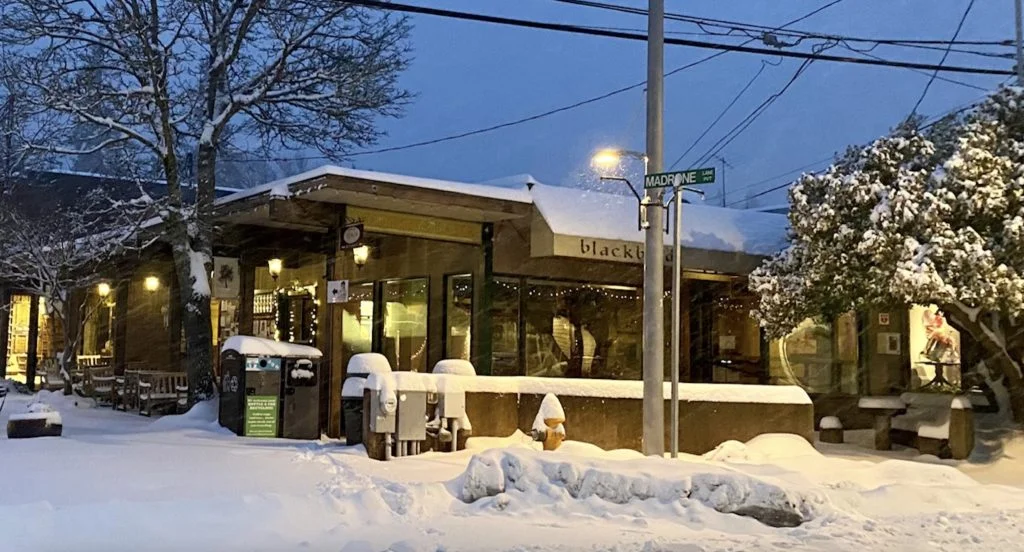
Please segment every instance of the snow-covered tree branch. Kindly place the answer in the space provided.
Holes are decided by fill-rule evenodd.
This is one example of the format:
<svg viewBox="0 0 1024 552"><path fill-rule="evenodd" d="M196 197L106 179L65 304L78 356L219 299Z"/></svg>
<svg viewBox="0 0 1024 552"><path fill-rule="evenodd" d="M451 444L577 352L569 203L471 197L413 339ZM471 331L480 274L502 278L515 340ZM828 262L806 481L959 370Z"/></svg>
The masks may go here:
<svg viewBox="0 0 1024 552"><path fill-rule="evenodd" d="M853 148L822 174L803 176L790 190L791 246L751 274L751 287L761 297L756 315L771 336L784 335L805 318L876 307L887 308L912 304L938 304L956 326L984 349L988 365L997 367L1010 391L1015 416L1024 419L1024 382L1020 365L1024 357L1024 88L1002 88L966 115L923 130L912 120L866 147Z"/></svg>
<svg viewBox="0 0 1024 552"><path fill-rule="evenodd" d="M74 364L83 326L93 312L95 307L82 299L89 288L110 274L112 264L120 258L148 246L156 237L144 235L142 225L154 215L158 205L145 194L132 201L115 201L102 190L97 190L71 206L59 209L35 209L8 198L0 199L0 281L43 298L63 330L64 338L60 356L66 383L71 381L67 374Z"/></svg>
<svg viewBox="0 0 1024 552"><path fill-rule="evenodd" d="M98 154L111 148L124 149L129 160L148 155L167 184L168 201L160 213L164 238L170 244L181 295L192 400L203 400L213 395L209 276L212 266L212 214L220 152L272 148L315 148L340 158L354 147L372 144L379 134L374 121L380 116L396 116L409 96L396 82L408 59L406 19L388 13L333 0L111 0L9 0L0 17L0 40L8 53L0 68L38 119L29 127L45 131L26 144L37 150L63 154ZM194 187L194 194L183 194L185 186ZM195 181L191 179L194 152Z"/></svg>

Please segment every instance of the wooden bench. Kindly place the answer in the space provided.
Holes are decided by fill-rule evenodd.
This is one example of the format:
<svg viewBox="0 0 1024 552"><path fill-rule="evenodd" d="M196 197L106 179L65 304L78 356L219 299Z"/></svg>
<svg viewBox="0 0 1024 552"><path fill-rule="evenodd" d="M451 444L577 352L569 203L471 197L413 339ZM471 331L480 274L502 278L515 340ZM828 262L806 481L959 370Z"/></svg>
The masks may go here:
<svg viewBox="0 0 1024 552"><path fill-rule="evenodd" d="M42 374L42 389L50 391L59 391L64 389L65 385L65 381L61 371L60 362L56 359L52 358L42 359L40 366L40 371Z"/></svg>
<svg viewBox="0 0 1024 552"><path fill-rule="evenodd" d="M918 449L923 454L931 454L941 458L966 459L972 452L974 445L974 431L972 405L968 397L941 393L904 393L898 397L863 397L859 403L860 409L869 410L875 414L875 443L878 450L889 450L893 443Z"/></svg>
<svg viewBox="0 0 1024 552"><path fill-rule="evenodd" d="M139 415L151 416L155 407L165 407L172 404L174 412L182 411L187 404L188 396L188 383L187 374L183 372L139 372L138 393Z"/></svg>
<svg viewBox="0 0 1024 552"><path fill-rule="evenodd" d="M77 371L77 376L73 378L73 388L76 393L83 397L95 399L98 402L111 402L113 387L115 376L113 368L108 366L86 366Z"/></svg>

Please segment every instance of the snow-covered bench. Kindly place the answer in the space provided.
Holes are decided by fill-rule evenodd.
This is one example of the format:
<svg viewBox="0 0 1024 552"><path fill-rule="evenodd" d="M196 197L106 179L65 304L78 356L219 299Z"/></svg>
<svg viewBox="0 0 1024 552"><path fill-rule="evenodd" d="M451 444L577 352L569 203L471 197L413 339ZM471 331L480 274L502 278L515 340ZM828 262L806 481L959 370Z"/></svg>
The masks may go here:
<svg viewBox="0 0 1024 552"><path fill-rule="evenodd" d="M139 415L151 416L153 411L154 407L172 405L175 411L183 411L187 407L188 393L188 383L187 374L183 372L140 372L138 386Z"/></svg>
<svg viewBox="0 0 1024 552"><path fill-rule="evenodd" d="M892 440L897 443L916 448L923 454L930 454L943 458L964 459L968 457L973 449L974 441L973 413L970 400L964 396L934 393L903 393L900 398L906 406L906 413L894 416L892 420Z"/></svg>

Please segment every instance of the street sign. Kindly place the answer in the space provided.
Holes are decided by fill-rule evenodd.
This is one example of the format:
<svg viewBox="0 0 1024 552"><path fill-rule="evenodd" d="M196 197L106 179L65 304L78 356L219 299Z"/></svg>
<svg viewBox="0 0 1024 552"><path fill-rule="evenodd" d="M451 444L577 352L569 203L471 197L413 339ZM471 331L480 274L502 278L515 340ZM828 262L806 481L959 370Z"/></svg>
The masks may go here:
<svg viewBox="0 0 1024 552"><path fill-rule="evenodd" d="M711 167L682 171L660 173L656 173L645 175L644 184L644 189L684 186L682 185L704 184L713 183L715 180L715 168Z"/></svg>

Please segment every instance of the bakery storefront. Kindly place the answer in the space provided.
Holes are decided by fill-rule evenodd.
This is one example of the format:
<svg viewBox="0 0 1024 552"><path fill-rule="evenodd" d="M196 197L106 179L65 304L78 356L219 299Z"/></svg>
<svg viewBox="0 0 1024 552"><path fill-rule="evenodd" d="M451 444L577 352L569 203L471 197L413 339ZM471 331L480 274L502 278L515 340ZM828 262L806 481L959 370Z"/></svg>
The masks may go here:
<svg viewBox="0 0 1024 552"><path fill-rule="evenodd" d="M326 353L321 382L321 417L331 436L340 434L340 392L348 360L358 352L379 352L386 356L395 370L426 372L445 357L471 360L479 375L639 379L642 371L642 306L643 238L633 197L540 184L528 178L514 187L451 182L325 166L297 177L219 199L213 307L217 343L237 333L313 345ZM798 384L812 395L819 415L841 414L855 424L857 395L905 388L909 383L911 312L851 314L828 321L807 321L783 340L767 341L750 314L756 300L747 288L746 274L785 244L787 220L783 215L688 204L684 209L681 362L681 380L701 383ZM180 320L172 307L164 322L170 335L180 335ZM673 291L669 285L664 300L670 306ZM668 338L670 309L666 309L665 330ZM127 348L136 340L128 329Z"/></svg>

